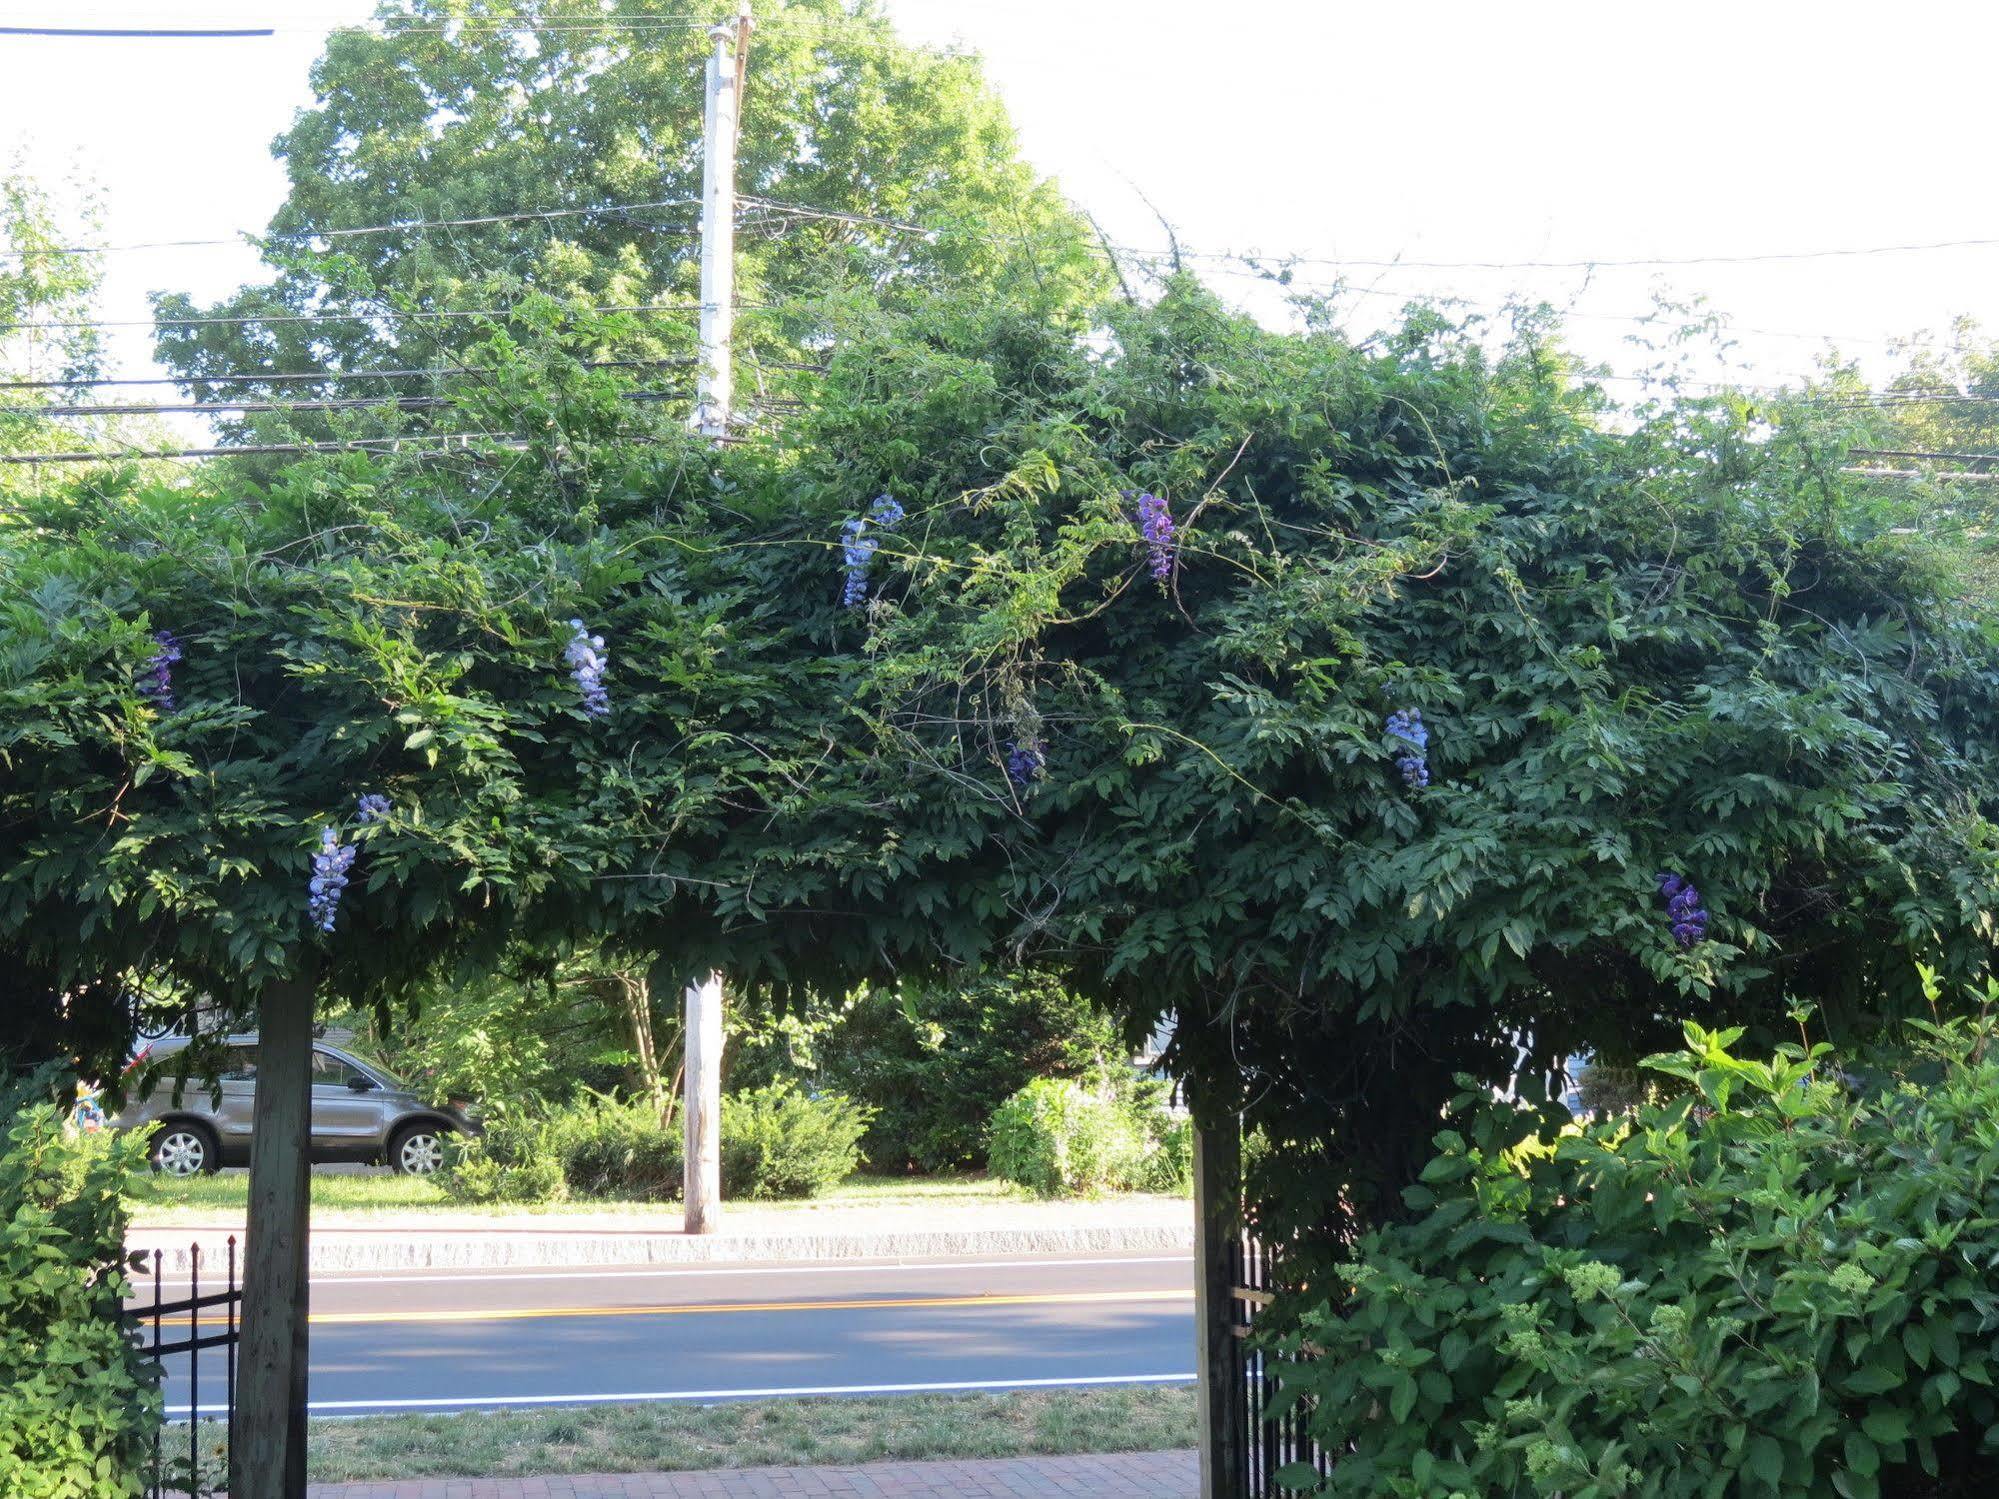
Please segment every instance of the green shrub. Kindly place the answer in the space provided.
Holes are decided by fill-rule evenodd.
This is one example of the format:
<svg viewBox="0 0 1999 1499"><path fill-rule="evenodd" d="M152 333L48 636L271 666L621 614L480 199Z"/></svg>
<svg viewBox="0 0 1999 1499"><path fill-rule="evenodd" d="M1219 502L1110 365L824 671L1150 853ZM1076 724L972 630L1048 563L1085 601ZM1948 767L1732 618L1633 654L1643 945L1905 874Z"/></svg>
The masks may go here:
<svg viewBox="0 0 1999 1499"><path fill-rule="evenodd" d="M550 1126L567 1188L573 1196L638 1201L678 1201L683 1191L683 1140L680 1128L663 1128L654 1105L648 1100L622 1100L607 1095L589 1094L552 1118Z"/></svg>
<svg viewBox="0 0 1999 1499"><path fill-rule="evenodd" d="M1597 1115L1625 1114L1631 1112L1650 1099L1655 1091L1647 1074L1641 1068L1592 1062L1582 1070L1575 1082L1583 1111Z"/></svg>
<svg viewBox="0 0 1999 1499"><path fill-rule="evenodd" d="M993 1111L1035 1077L1099 1078L1126 1056L1113 1020L1052 980L1029 974L958 987L875 989L861 993L825 1034L814 1039L821 1078L875 1111L861 1148L871 1169L888 1172L976 1169L986 1165L986 1145Z"/></svg>
<svg viewBox="0 0 1999 1499"><path fill-rule="evenodd" d="M816 1197L844 1180L859 1163L858 1143L867 1126L870 1111L839 1094L810 1096L785 1081L724 1096L721 1114L721 1173L724 1198L753 1199Z"/></svg>
<svg viewBox="0 0 1999 1499"><path fill-rule="evenodd" d="M542 1203L561 1200L567 1192L558 1139L546 1120L525 1115L504 1115L489 1120L480 1138L452 1141L448 1147L447 1162L436 1181L452 1200L475 1204L508 1203Z"/></svg>
<svg viewBox="0 0 1999 1499"><path fill-rule="evenodd" d="M10 1499L107 1499L140 1493L144 1462L162 1415L160 1395L119 1317L126 1286L121 1262L127 1218L123 1202L143 1173L146 1144L144 1136L71 1135L62 1109L0 1085L0 1273L0 1492Z"/></svg>
<svg viewBox="0 0 1999 1499"><path fill-rule="evenodd" d="M1151 1133L1151 1146L1141 1163L1135 1184L1139 1190L1156 1193L1182 1195L1192 1192L1194 1130L1191 1118L1167 1116L1162 1109L1156 1126Z"/></svg>
<svg viewBox="0 0 1999 1499"><path fill-rule="evenodd" d="M991 1127L989 1158L991 1171L1043 1195L1091 1194L1133 1185L1146 1154L1146 1140L1130 1109L1106 1092L1096 1092L1065 1080L1038 1079L1017 1092L996 1110Z"/></svg>
<svg viewBox="0 0 1999 1499"><path fill-rule="evenodd" d="M1986 1020L1917 1026L1917 1049L1860 1079L1836 1068L1825 1047L1786 1046L1767 1064L1732 1054L1739 1032L1686 1027L1688 1050L1649 1062L1687 1090L1626 1119L1555 1133L1546 1152L1517 1152L1537 1117L1473 1098L1408 1200L1415 1219L1367 1233L1326 1290L1290 1298L1298 1323L1279 1348L1317 1354L1283 1371L1321 1448L1348 1453L1321 1491L1354 1495L1689 1499L1693 1496L1963 1496L1990 1493L1999 1447L1999 1028Z"/></svg>

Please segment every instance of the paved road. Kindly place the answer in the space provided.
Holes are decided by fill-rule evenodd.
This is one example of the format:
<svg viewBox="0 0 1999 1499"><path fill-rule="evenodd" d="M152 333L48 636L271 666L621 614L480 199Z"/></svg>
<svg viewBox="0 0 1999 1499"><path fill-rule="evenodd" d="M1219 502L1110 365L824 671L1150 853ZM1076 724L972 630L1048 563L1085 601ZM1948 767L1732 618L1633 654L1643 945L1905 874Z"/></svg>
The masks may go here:
<svg viewBox="0 0 1999 1499"><path fill-rule="evenodd" d="M311 1392L314 1412L345 1415L614 1401L715 1400L796 1394L854 1394L1191 1380L1193 1345L1192 1263L1186 1255L1116 1255L914 1262L337 1274L313 1278ZM224 1387L221 1358L211 1353L201 1365L199 1397L204 1416L219 1409ZM182 1358L173 1360L167 1391L169 1416L186 1417L192 1390ZM186 1295L184 1284L168 1281L164 1296Z"/></svg>

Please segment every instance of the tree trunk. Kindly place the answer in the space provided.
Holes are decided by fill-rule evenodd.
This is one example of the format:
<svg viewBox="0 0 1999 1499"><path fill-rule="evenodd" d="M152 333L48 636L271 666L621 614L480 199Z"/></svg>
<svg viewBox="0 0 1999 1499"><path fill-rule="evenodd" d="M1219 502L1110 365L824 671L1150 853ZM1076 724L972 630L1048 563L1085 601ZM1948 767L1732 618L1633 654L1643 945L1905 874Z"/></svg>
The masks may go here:
<svg viewBox="0 0 1999 1499"><path fill-rule="evenodd" d="M723 1045L723 985L720 973L711 973L687 985L685 993L686 1017L683 1035L684 1077L685 1083L684 1230L692 1235L712 1232L719 1225L721 1192L719 1179L721 1060Z"/></svg>
<svg viewBox="0 0 1999 1499"><path fill-rule="evenodd" d="M303 1499L306 1492L310 1078L314 982L297 978L268 986L261 995L244 1269L244 1295L234 1443L230 1455L230 1499Z"/></svg>
<svg viewBox="0 0 1999 1499"><path fill-rule="evenodd" d="M1196 1317L1200 1472L1199 1499L1241 1499L1248 1493L1246 1372L1241 1342L1235 1334L1235 1289L1239 1276L1242 1229L1240 1121L1234 1114L1202 1118L1197 1095L1194 1158Z"/></svg>
<svg viewBox="0 0 1999 1499"><path fill-rule="evenodd" d="M652 979L651 972L621 969L612 974L632 1040L641 1082L663 1131L671 1127L675 1106L672 1087L664 1076L660 1049L655 1035L651 1007Z"/></svg>

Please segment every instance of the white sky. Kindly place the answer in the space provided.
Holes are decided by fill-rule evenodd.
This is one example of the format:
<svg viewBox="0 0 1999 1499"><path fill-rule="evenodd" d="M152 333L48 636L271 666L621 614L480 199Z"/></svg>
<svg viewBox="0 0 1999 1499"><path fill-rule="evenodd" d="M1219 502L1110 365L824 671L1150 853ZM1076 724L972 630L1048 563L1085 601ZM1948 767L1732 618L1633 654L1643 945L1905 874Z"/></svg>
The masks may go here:
<svg viewBox="0 0 1999 1499"><path fill-rule="evenodd" d="M1196 248L1452 261L1747 255L1999 237L1989 166L1990 79L1999 7L1983 5L1591 0L1264 1L1225 25L1213 0L887 0L907 36L980 47L1033 158L1124 243L1164 242L1142 190ZM264 225L285 187L268 142L309 99L306 80L322 24L371 12L356 0L0 0L0 24L281 25L278 38L240 40L59 40L0 36L0 145L47 182L81 171L105 191L107 242L208 237ZM1627 371L1647 362L1622 342L1657 288L1707 297L1740 327L1839 338L1877 370L1889 336L1944 328L1961 313L1999 329L1999 244L1975 248L1729 266L1541 271L1354 271L1353 284L1398 293L1456 293L1486 303L1520 292L1574 307L1573 343ZM142 320L151 288L218 297L258 272L250 250L189 249L109 256L102 316ZM1820 346L1811 338L1743 334L1738 358L1757 381L1799 375ZM111 373L149 374L143 329L114 334ZM1378 320L1395 301L1373 296L1354 303L1360 321Z"/></svg>

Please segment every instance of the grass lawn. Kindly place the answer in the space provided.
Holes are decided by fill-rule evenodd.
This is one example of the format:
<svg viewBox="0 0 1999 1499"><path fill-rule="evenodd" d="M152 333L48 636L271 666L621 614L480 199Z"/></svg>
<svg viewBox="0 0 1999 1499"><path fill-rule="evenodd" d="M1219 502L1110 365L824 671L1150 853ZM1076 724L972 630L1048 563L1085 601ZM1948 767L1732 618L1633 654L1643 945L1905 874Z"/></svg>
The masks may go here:
<svg viewBox="0 0 1999 1499"><path fill-rule="evenodd" d="M995 1458L1188 1448L1196 1441L1195 1392L1189 1384L986 1394L800 1399L696 1405L678 1403L316 1421L311 1427L309 1469L315 1483L458 1476L473 1477L635 1472L946 1458Z"/></svg>
<svg viewBox="0 0 1999 1499"><path fill-rule="evenodd" d="M479 1206L451 1203L433 1182L377 1169L331 1171L320 1169L311 1176L314 1209L347 1213L398 1212L432 1207L460 1212L512 1215L524 1213L576 1211L608 1212L672 1209L671 1203L624 1203L594 1199L541 1205L499 1204ZM805 1210L824 1205L949 1205L1027 1200L1032 1194L1012 1183L969 1174L928 1177L891 1177L855 1176L827 1196L807 1201L755 1204L761 1208ZM248 1171L234 1168L211 1176L184 1179L150 1176L131 1204L136 1225L170 1225L240 1218L246 1206Z"/></svg>

